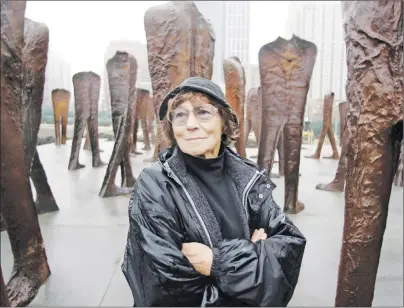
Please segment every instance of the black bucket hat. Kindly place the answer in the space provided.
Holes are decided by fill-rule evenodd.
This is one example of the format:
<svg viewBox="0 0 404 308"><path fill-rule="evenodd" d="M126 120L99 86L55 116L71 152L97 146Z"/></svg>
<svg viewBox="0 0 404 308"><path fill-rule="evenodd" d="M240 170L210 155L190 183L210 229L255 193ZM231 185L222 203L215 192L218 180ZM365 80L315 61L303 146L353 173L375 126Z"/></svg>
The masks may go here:
<svg viewBox="0 0 404 308"><path fill-rule="evenodd" d="M180 93L184 93L192 91L197 92L203 93L207 95L217 102L217 103L230 110L233 115L233 119L237 126L239 126L238 120L236 116L235 112L232 107L228 104L222 91L220 87L215 83L210 80L204 78L198 77L190 77L185 80L178 86L171 90L164 99L161 104L159 110L159 118L161 122L167 114L168 106L168 101L175 96Z"/></svg>

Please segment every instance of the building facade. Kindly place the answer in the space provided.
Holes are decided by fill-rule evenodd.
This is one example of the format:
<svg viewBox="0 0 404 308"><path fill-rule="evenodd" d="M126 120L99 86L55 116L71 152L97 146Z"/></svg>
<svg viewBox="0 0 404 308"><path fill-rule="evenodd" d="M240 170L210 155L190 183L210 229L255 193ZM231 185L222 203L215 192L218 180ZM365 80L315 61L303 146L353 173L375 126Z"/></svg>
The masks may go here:
<svg viewBox="0 0 404 308"><path fill-rule="evenodd" d="M347 74L346 55L340 1L302 2L291 2L289 4L289 15L285 27L286 38L290 38L294 34L301 38L312 42L316 44L318 51L311 81L310 89L308 95L308 100L322 100L326 94L332 91L335 93L335 101L342 101L346 99L345 86Z"/></svg>
<svg viewBox="0 0 404 308"><path fill-rule="evenodd" d="M249 44L250 36L249 32L250 24L250 1L195 1L196 6L200 12L211 24L215 33L215 53L213 63L213 73L212 80L223 87L224 83L223 64L223 59L232 56L237 56L246 68L248 64L249 56Z"/></svg>

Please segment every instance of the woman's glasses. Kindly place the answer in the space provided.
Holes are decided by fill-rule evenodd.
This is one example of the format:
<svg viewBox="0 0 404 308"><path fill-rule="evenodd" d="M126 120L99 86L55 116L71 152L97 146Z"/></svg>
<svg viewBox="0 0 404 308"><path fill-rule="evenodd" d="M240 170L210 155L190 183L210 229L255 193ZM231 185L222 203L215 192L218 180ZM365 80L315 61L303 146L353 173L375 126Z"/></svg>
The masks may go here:
<svg viewBox="0 0 404 308"><path fill-rule="evenodd" d="M168 120L175 126L181 126L185 124L188 120L190 113L192 112L198 122L207 122L211 120L218 111L218 109L212 105L205 104L207 105L203 105L195 106L191 111L187 109L183 108L177 108L171 111L169 114Z"/></svg>

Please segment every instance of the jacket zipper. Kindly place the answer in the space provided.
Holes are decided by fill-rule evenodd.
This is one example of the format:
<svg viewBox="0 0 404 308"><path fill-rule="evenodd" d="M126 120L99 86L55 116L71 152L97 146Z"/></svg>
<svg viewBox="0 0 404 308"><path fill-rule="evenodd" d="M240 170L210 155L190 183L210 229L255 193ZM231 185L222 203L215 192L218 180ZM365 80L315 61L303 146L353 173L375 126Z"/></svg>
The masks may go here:
<svg viewBox="0 0 404 308"><path fill-rule="evenodd" d="M200 222L205 233L207 237L209 242L210 248L213 248L213 245L208 231L206 226L203 221L203 220L198 211L193 200L183 184L169 166L167 162L166 162L163 164L167 171L169 176L171 177L181 186L185 193Z"/></svg>
<svg viewBox="0 0 404 308"><path fill-rule="evenodd" d="M249 218L247 204L247 196L249 192L258 179L261 174L259 171L256 171L256 172L250 180L246 186L246 187L243 192L242 198L242 202L246 215L248 221Z"/></svg>

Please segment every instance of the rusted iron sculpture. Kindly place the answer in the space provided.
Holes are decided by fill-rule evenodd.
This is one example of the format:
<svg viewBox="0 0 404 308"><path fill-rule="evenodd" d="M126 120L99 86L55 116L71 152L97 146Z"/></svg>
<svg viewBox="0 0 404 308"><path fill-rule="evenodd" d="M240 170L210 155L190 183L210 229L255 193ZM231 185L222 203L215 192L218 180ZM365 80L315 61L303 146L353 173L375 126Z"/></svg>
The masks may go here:
<svg viewBox="0 0 404 308"><path fill-rule="evenodd" d="M256 140L257 144L259 144L260 131L261 127L261 96L260 87L254 87L256 88L251 88L248 92L246 100L246 109L245 132L245 137L246 143L251 130L253 130Z"/></svg>
<svg viewBox="0 0 404 308"><path fill-rule="evenodd" d="M244 110L245 88L245 74L244 69L240 60L236 57L230 57L223 60L224 75L225 79L226 97L227 102L232 106L236 113L236 115L240 124L240 134L238 140L236 140L235 145L237 152L240 156L246 157L246 141L244 133Z"/></svg>
<svg viewBox="0 0 404 308"><path fill-rule="evenodd" d="M8 297L7 290L5 285L3 276L2 271L1 264L0 266L0 307L10 307L10 303Z"/></svg>
<svg viewBox="0 0 404 308"><path fill-rule="evenodd" d="M338 159L339 157L338 151L332 126L332 116L333 106L334 94L335 93L331 92L324 96L323 117L323 125L322 130L320 135L315 153L304 157L308 158L319 159L321 152L323 144L325 140L326 134L328 137L332 148L333 154L330 156L325 156L322 158L331 159Z"/></svg>
<svg viewBox="0 0 404 308"><path fill-rule="evenodd" d="M343 102L339 104L339 113L340 123L339 132L340 146L342 147L343 142L343 138L344 132L346 128L347 117L348 111L348 104L347 102ZM341 150L342 152L342 149Z"/></svg>
<svg viewBox="0 0 404 308"><path fill-rule="evenodd" d="M128 139L130 135L132 111L135 107L136 93L137 63L135 58L124 51L117 51L115 55L107 61L107 69L111 99L113 129L115 138L115 142L113 150L99 195L101 197L108 197L129 194L135 184L135 180L132 171L129 153L129 144ZM121 187L115 186L115 178L119 166L121 166Z"/></svg>
<svg viewBox="0 0 404 308"><path fill-rule="evenodd" d="M245 139L247 143L248 137L252 127L258 145L260 144L259 139L261 132L261 115L262 111L261 100L261 93L260 87L255 88L251 88L247 95L247 108L246 120ZM274 161L274 163L279 162L279 174L275 174L271 173L270 176L273 178L279 178L284 175L284 150L283 133L281 133L278 140L276 149L278 150L279 161ZM258 158L254 155L249 158Z"/></svg>
<svg viewBox="0 0 404 308"><path fill-rule="evenodd" d="M336 173L333 181L327 184L323 184L321 183L316 185L316 189L329 191L336 192L344 192L345 180L346 171L345 173L346 163L346 157L348 138L348 132L346 128L347 118L346 120L347 115L348 103L344 102L339 104L340 120L340 124L341 122L343 127L339 126L343 133L341 140L341 155L340 155Z"/></svg>
<svg viewBox="0 0 404 308"><path fill-rule="evenodd" d="M66 144L67 134L68 112L70 100L70 91L63 89L54 89L52 92L52 102L54 114L55 136L55 144L58 146L62 144Z"/></svg>
<svg viewBox="0 0 404 308"><path fill-rule="evenodd" d="M14 258L14 265L10 280L7 284L7 296L11 306L26 306L34 299L40 287L50 275L50 271L35 207L29 180L29 172L26 167L25 160L23 137L21 127L21 117L23 93L23 74L22 51L24 43L24 20L26 1L1 1L1 16L0 20L1 26L1 90L0 101L1 107L0 136L2 141L0 145L0 157L2 163L0 181L0 187L1 213L5 221Z"/></svg>
<svg viewBox="0 0 404 308"><path fill-rule="evenodd" d="M132 102L132 106L131 119L129 132L128 137L128 144L129 152L130 154L139 155L143 153L136 150L137 140L137 134L139 123L139 109L137 103L137 95L138 91L136 90L134 101Z"/></svg>
<svg viewBox="0 0 404 308"><path fill-rule="evenodd" d="M68 169L71 170L75 170L86 167L79 163L79 157L82 139L86 124L89 132L91 142L92 156L92 167L99 167L106 164L101 160L100 155L98 129L98 103L100 91L100 76L93 72L80 72L73 76L73 80L75 103L75 118L74 131L71 152Z"/></svg>
<svg viewBox="0 0 404 308"><path fill-rule="evenodd" d="M394 182L395 185L398 186L403 187L404 185L404 141L402 141L401 144L400 152L399 165L396 172Z"/></svg>
<svg viewBox="0 0 404 308"><path fill-rule="evenodd" d="M399 149L402 136L403 86L403 1L342 1L342 8L347 56L348 78L346 87L349 112L347 123L348 136L344 228L339 269L335 306L355 306L368 307L372 305L375 283L383 238L387 219L388 207L393 179L398 160Z"/></svg>
<svg viewBox="0 0 404 308"><path fill-rule="evenodd" d="M298 200L298 188L301 144L302 140L303 118L308 90L317 52L317 48L315 44L293 35L289 41L279 37L274 41L261 47L259 54L259 63L262 97L262 112L261 131L257 163L261 169L265 168L270 172L273 164L275 151L280 136L283 132L284 143L285 179L285 194L284 211L293 215L304 209L304 205Z"/></svg>
<svg viewBox="0 0 404 308"><path fill-rule="evenodd" d="M150 91L145 89L141 89L137 89L136 108L136 113L134 129L133 136L133 142L136 146L137 137L137 133L139 125L139 122L141 122L144 144L145 145L143 149L147 151L151 150L150 141L149 137L152 130L152 123L154 119L154 110L153 103L150 96Z"/></svg>
<svg viewBox="0 0 404 308"><path fill-rule="evenodd" d="M168 92L187 78L195 76L211 79L213 68L214 44L215 39L213 30L210 24L201 14L192 1L171 1L167 3L152 7L146 11L144 19L147 42L149 67L152 85L154 105L157 113L160 104ZM155 147L152 160L157 159L158 152L164 150L167 146L162 138L161 125L158 125Z"/></svg>
<svg viewBox="0 0 404 308"><path fill-rule="evenodd" d="M45 171L41 163L37 149L37 138L40 126L42 115L42 107L45 78L45 72L47 61L49 34L47 26L43 24L35 22L25 18L24 33L24 44L22 53L23 69L23 93L21 123L23 132L25 159L26 167L34 184L37 195L37 199L35 203L38 214L59 210L50 187L48 183Z"/></svg>

